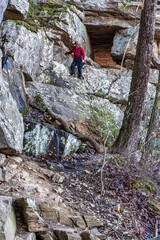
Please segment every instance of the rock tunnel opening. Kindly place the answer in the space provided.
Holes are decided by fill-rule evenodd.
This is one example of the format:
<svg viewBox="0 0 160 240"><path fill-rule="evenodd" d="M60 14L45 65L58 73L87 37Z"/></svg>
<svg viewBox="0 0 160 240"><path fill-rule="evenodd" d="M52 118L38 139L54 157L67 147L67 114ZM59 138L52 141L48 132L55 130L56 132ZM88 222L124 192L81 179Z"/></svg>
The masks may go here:
<svg viewBox="0 0 160 240"><path fill-rule="evenodd" d="M113 27L98 27L100 26L95 27L91 26L87 26L87 30L90 38L92 51L92 59L102 67L113 67L117 64L113 59L111 55L111 50L113 43L113 39L117 30L119 30L119 29Z"/></svg>

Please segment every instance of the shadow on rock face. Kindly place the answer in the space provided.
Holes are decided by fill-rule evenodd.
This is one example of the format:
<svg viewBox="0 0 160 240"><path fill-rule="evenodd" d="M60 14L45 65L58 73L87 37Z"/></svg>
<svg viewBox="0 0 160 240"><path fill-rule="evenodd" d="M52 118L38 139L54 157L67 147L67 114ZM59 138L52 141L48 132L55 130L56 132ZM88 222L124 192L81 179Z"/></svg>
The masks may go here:
<svg viewBox="0 0 160 240"><path fill-rule="evenodd" d="M70 88L62 79L58 77L56 73L54 71L50 71L49 73L50 79L50 83L54 85L55 86L61 87L62 88L66 88L70 89Z"/></svg>

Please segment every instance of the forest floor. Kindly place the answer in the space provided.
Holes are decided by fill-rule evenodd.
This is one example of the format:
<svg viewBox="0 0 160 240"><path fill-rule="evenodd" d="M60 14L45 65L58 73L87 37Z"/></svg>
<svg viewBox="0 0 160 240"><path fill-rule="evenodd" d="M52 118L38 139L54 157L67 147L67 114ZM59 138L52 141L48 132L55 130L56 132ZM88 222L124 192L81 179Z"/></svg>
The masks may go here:
<svg viewBox="0 0 160 240"><path fill-rule="evenodd" d="M160 200L159 191L152 181L144 177L139 177L136 171L130 170L112 159L108 161L103 170L103 177L104 191L101 196L101 177L100 170L102 163L98 163L104 156L89 156L89 154L83 154L81 155L69 157L63 160L62 163L68 170L66 170L66 179L64 183L66 190L62 195L72 200L72 206L75 205L78 211L92 211L106 224L100 230L107 238L104 239L123 239L127 240L136 239L144 240L155 236L155 231L158 231L158 223L160 207Z"/></svg>
<svg viewBox="0 0 160 240"><path fill-rule="evenodd" d="M104 222L104 226L98 229L102 234L101 239L110 240L137 240L135 239L146 240L156 235L155 232L160 233L160 226L159 222L160 214L160 196L158 187L146 176L140 173L145 171L140 171L133 167L128 166L125 161L121 160L117 155L113 157L108 155L108 159L103 170L103 184L104 190L102 195L101 192L102 188L101 179L101 170L103 158L103 154L96 154L94 150L86 144L85 152L80 154L74 153L73 155L57 161L63 165L64 169L59 172L65 179L59 186L64 190L60 194L64 202L70 207L81 213L88 213L95 214L98 218ZM27 118L42 123L44 121L42 114L35 110L29 109ZM32 158L32 161L41 168L48 168L48 164L46 164L45 159Z"/></svg>

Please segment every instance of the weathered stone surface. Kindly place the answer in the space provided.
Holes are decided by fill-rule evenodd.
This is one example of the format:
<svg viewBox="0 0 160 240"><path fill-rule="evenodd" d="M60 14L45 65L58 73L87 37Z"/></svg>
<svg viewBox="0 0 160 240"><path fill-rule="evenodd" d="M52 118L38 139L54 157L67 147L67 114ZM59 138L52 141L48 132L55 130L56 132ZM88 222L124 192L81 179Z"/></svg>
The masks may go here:
<svg viewBox="0 0 160 240"><path fill-rule="evenodd" d="M0 170L0 181L3 181L4 180L3 176L3 172L1 167Z"/></svg>
<svg viewBox="0 0 160 240"><path fill-rule="evenodd" d="M121 70L119 69L100 69L93 66L84 65L83 73L84 79L80 80L76 78L71 78L65 66L54 61L54 70L59 78L60 76L66 83L70 88L61 92L61 99L66 99L65 103L68 102L68 98L66 96L66 92L71 93L70 100L70 108L74 109L74 111L81 111L81 106L83 106L83 113L85 116L85 107L87 110L87 114L90 112L89 107L92 101L95 107L100 108L105 105L109 111L113 114L115 121L120 123L123 115L119 108L116 108L115 103L119 106L127 103L130 86L132 75L132 71L130 70L123 69L121 75L119 75ZM151 106L154 97L155 91L155 86L150 84L149 84L146 102L146 106ZM158 79L158 71L153 69L150 76L149 82L155 84L156 79ZM117 79L111 88L109 96L107 96L108 90L111 82ZM47 89L44 94L42 90L44 85L40 85L39 90L41 94L47 96ZM60 97L56 93L53 87L52 88L54 93L54 99ZM51 101L46 101L46 104L52 106ZM61 103L63 105L64 100ZM71 119L72 114L69 118ZM60 98L58 102L60 103ZM38 87L38 83L36 86ZM92 100L90 99L92 96Z"/></svg>
<svg viewBox="0 0 160 240"><path fill-rule="evenodd" d="M70 216L71 212L69 210L66 206L61 207L57 205L55 205L55 202L47 203L49 202L42 202L44 203L40 203L39 206L41 210L41 212L43 219L47 222L51 222L53 224L54 222L54 224L59 222L61 224L72 227L73 225L73 224L69 216Z"/></svg>
<svg viewBox="0 0 160 240"><path fill-rule="evenodd" d="M9 163L11 164L7 164L4 168L3 166L4 177L5 175L4 180L6 182L10 182L13 177L17 174L17 170L18 166L17 164Z"/></svg>
<svg viewBox="0 0 160 240"><path fill-rule="evenodd" d="M85 229L87 227L83 218L81 217L83 216L72 216L71 218L75 226L80 227L78 228Z"/></svg>
<svg viewBox="0 0 160 240"><path fill-rule="evenodd" d="M84 218L88 227L99 227L104 225L103 222L102 223L99 219L98 220L96 216L89 216L85 215Z"/></svg>
<svg viewBox="0 0 160 240"><path fill-rule="evenodd" d="M57 236L59 240L81 240L81 238L79 234L73 229L67 228L69 229L65 228L67 229L63 228L60 228L62 229L58 229L54 231L56 236Z"/></svg>
<svg viewBox="0 0 160 240"><path fill-rule="evenodd" d="M21 157L13 156L9 156L8 155L7 160L10 159L14 162L18 163L19 164L23 162L21 161L23 161Z"/></svg>
<svg viewBox="0 0 160 240"><path fill-rule="evenodd" d="M39 214L38 211L35 200L36 199L30 198L23 199L25 198L18 200L18 204L23 208L23 214L27 225L30 232L44 232L49 230L49 229L48 225L47 225Z"/></svg>
<svg viewBox="0 0 160 240"><path fill-rule="evenodd" d="M6 155L2 154L0 154L0 166L3 166L5 162L6 159Z"/></svg>
<svg viewBox="0 0 160 240"><path fill-rule="evenodd" d="M6 86L11 93L13 98L14 98L17 103L18 108L21 113L25 113L27 110L27 106L26 102L25 91L24 76L17 64L11 57L4 57L3 60L3 72L2 70L4 82Z"/></svg>
<svg viewBox="0 0 160 240"><path fill-rule="evenodd" d="M2 21L3 20L3 16L8 4L8 0L1 0L0 5L0 25Z"/></svg>
<svg viewBox="0 0 160 240"><path fill-rule="evenodd" d="M32 198L26 198L24 199L20 199L17 201L19 205L23 208L23 212L28 228L29 232L45 232L41 234L39 234L43 240L52 240L56 239L55 236L60 240L77 240L81 239L81 238L78 232L73 227L75 226L83 230L87 227L97 226L101 226L104 224L98 220L95 216L85 216L86 222L87 222L87 226L86 226L85 222L82 217L83 216L77 215L75 213L64 204L62 203L57 204L55 201L45 202L36 202L36 200ZM53 232L48 232L49 228L51 229L49 230L54 232L54 234L51 233ZM95 239L97 238L92 238Z"/></svg>
<svg viewBox="0 0 160 240"><path fill-rule="evenodd" d="M77 97L80 99L79 101L83 100L80 96L75 96L75 93L66 88L63 88L55 86L48 84L33 82L27 82L26 84L26 88L27 94L29 97L30 101L35 101L37 95L40 95L43 100L44 104L51 109L54 113L62 116L66 120L77 119L79 115L78 111L76 110L76 106L77 104L76 99Z"/></svg>
<svg viewBox="0 0 160 240"><path fill-rule="evenodd" d="M64 0L64 2L66 2L75 6L78 8L81 8L79 9L83 10L83 6L81 0Z"/></svg>
<svg viewBox="0 0 160 240"><path fill-rule="evenodd" d="M95 235L90 234L90 232L86 231L85 231L81 233L82 240L99 240L99 238Z"/></svg>
<svg viewBox="0 0 160 240"><path fill-rule="evenodd" d="M92 228L94 229L90 229L92 230L90 231L92 235L93 235L100 238L101 239L105 239L105 236L99 232L97 228Z"/></svg>
<svg viewBox="0 0 160 240"><path fill-rule="evenodd" d="M122 61L121 60L125 51L125 58L128 59L134 59L136 54L136 48L138 37L139 27L137 26L135 27L131 27L124 30L118 31L114 37L113 44L111 51L111 54L114 60Z"/></svg>
<svg viewBox="0 0 160 240"><path fill-rule="evenodd" d="M22 151L23 143L23 131L24 133L23 121L22 117L18 110L17 105L15 101L12 97L10 92L9 89L7 89L3 80L2 74L2 70L0 67L0 85L1 89L0 94L0 141L0 151L6 153L10 154L11 153L17 153ZM2 56L0 51L0 62L1 60L1 56Z"/></svg>
<svg viewBox="0 0 160 240"><path fill-rule="evenodd" d="M83 6L85 11L88 13L88 11L93 14L94 13L98 13L102 15L105 15L105 13L112 14L115 18L115 15L119 17L121 16L122 12L121 12L117 10L119 9L122 11L124 10L127 17L130 13L130 20L135 18L136 9L138 5L139 7L140 5L140 9L137 10L139 10L141 9L141 2L131 2L127 9L123 9L119 4L120 3L122 3L118 0L89 0L87 1L83 1ZM137 16L140 12L141 11L137 11ZM132 8L132 11L135 11L131 13L130 10L131 11Z"/></svg>
<svg viewBox="0 0 160 240"><path fill-rule="evenodd" d="M84 8L85 14L85 18L84 22L87 27L89 34L93 37L95 37L97 32L99 36L100 35L106 35L114 34L116 30L121 29L123 29L134 26L137 22L137 25L139 22L141 11L142 2L138 1L131 1L129 5L130 6L125 7L125 1L123 6L121 1L117 0L88 0L82 2ZM155 35L156 39L160 39L160 21L159 17L160 9L158 6L157 11Z"/></svg>
<svg viewBox="0 0 160 240"><path fill-rule="evenodd" d="M23 236L21 233L19 236L19 234L13 239L16 240L36 240L36 236L35 233L25 233L24 231Z"/></svg>
<svg viewBox="0 0 160 240"><path fill-rule="evenodd" d="M17 20L22 20L26 19L29 8L29 4L28 0L9 0L7 9L4 15L4 20L10 19Z"/></svg>
<svg viewBox="0 0 160 240"><path fill-rule="evenodd" d="M51 20L50 23L51 24L53 31L52 30L53 34L56 29L56 36L57 34L57 28L59 32L58 33L59 37L62 41L67 47L72 48L75 41L78 40L84 49L87 56L90 56L91 52L91 46L89 37L85 26L82 20L84 18L84 14L83 12L78 10L75 6L71 5L70 6L69 8L67 7L64 14L62 16L60 21L55 23L56 22Z"/></svg>
<svg viewBox="0 0 160 240"><path fill-rule="evenodd" d="M49 66L50 62L52 58L53 49L53 45L54 43L49 41L45 36L45 32L42 30L40 30L36 33L32 32L28 30L23 26L19 25L16 25L16 23L6 21L8 22L3 22L0 28L0 46L4 48L5 49L5 53L3 53L7 56L11 56L21 69L25 76L25 80L30 80L34 79L36 73L40 66L45 67Z"/></svg>
<svg viewBox="0 0 160 240"><path fill-rule="evenodd" d="M24 142L24 151L32 154L35 156L42 156L49 159L59 158L60 157L64 157L68 155L72 152L77 151L80 145L80 141L74 137L74 136L63 131L42 125L34 122L26 121L25 127Z"/></svg>
<svg viewBox="0 0 160 240"><path fill-rule="evenodd" d="M138 39L139 27L140 26L135 26L137 27L131 27L124 30L117 31L116 35L114 36L113 45L111 50L111 54L114 60L117 61L121 61L123 57L123 56L125 52L125 59L129 59L134 60L136 53L136 48ZM153 48L153 57L158 57L158 50L157 41L154 41Z"/></svg>
<svg viewBox="0 0 160 240"><path fill-rule="evenodd" d="M64 181L65 177L57 173L56 172L52 178L52 181L56 183L62 183Z"/></svg>
<svg viewBox="0 0 160 240"><path fill-rule="evenodd" d="M13 240L15 236L16 228L16 219L14 211L12 205L12 198L3 196L0 196L0 239L3 240Z"/></svg>
<svg viewBox="0 0 160 240"><path fill-rule="evenodd" d="M47 232L45 233L38 233L38 237L39 235L41 239L44 240L58 240L54 233L52 232Z"/></svg>
<svg viewBox="0 0 160 240"><path fill-rule="evenodd" d="M22 159L20 157L14 156L6 156L8 157L4 156L6 155L0 154L0 181L3 181L4 183L8 183L10 184L15 176L16 179L16 177L19 173L19 168L22 162Z"/></svg>
<svg viewBox="0 0 160 240"><path fill-rule="evenodd" d="M137 8L138 5L142 6L141 5L141 3L139 3L131 2L129 6L126 7L128 8L124 8L120 6L120 1L100 0L96 1L88 0L83 2L83 4L85 12L85 17L84 22L87 28L89 34L91 38L91 42L98 42L103 40L104 44L106 40L111 41L117 29L124 29L133 26L133 22L134 20L134 25L139 20L141 8L142 7ZM138 9L138 11L135 10ZM136 16L136 21L135 19Z"/></svg>
<svg viewBox="0 0 160 240"><path fill-rule="evenodd" d="M110 84L113 79L117 77L119 70L114 70L98 69L91 66L85 66L83 72L84 80L78 80L80 79L70 77L69 70L62 64L57 63L59 62L54 62L53 70L56 72L57 76L65 82L69 88L63 88L55 86L48 84L33 82L26 84L26 90L28 95L31 100L36 97L37 93L41 95L46 106L50 107L54 113L61 115L64 119L69 120L77 119L81 116L84 115L88 116L91 110L90 109L91 102L96 108L100 108L105 105L114 116L115 120L119 125L123 117L123 113L120 109L103 97L108 90ZM118 95L123 93L123 97L127 98L127 93L126 88L129 90L130 83L127 83L126 76L126 71L122 77L125 81L125 85L122 83L123 86L120 91L115 89L117 86L113 85L114 88ZM94 94L96 92L100 92L100 97L95 97ZM38 77L37 81L41 80ZM43 81L46 75L42 75L44 76ZM119 84L121 81L121 77L120 79Z"/></svg>

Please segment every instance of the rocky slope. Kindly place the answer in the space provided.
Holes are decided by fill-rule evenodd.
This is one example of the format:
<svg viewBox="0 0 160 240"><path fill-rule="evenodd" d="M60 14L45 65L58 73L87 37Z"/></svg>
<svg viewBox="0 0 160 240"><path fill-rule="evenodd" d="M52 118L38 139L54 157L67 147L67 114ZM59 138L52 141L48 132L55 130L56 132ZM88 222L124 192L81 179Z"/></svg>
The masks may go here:
<svg viewBox="0 0 160 240"><path fill-rule="evenodd" d="M95 139L99 144L106 131L104 112L107 117L107 124L111 130L109 146L116 136L121 125L129 91L138 33L138 24L141 7L141 2L132 2L128 7L124 7L119 0L110 1L106 0L100 1L86 0L41 1L37 2L30 0L2 0L0 4L0 121L0 187L1 191L0 222L0 240L20 240L24 239L31 240L40 239L44 240L87 239L115 239L109 234L100 233L96 227L104 226L104 220L101 215L95 216L93 211L83 213L74 208L75 204L69 206L66 200L61 195L63 191L61 184L64 179L62 174L56 174L55 171L64 170L64 166L58 161L78 150L82 151L83 145L71 132L88 135ZM153 55L153 60L144 113L144 120L149 117L154 98L156 85L158 77L158 71L154 66L154 62L159 63L160 20L158 7L156 23L156 30ZM73 57L63 54L71 48L76 39L80 42L86 53L86 60L83 70L84 79L70 77L70 65ZM73 131L64 132L62 121ZM30 158L39 159L38 164ZM124 63L121 63L125 51ZM131 239L126 235L122 239ZM16 232L16 217L18 226ZM133 234L132 239L138 239ZM24 153L30 156L25 158ZM53 171L47 169L49 166Z"/></svg>

